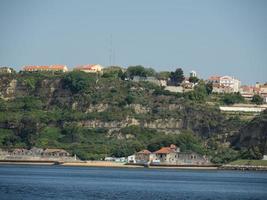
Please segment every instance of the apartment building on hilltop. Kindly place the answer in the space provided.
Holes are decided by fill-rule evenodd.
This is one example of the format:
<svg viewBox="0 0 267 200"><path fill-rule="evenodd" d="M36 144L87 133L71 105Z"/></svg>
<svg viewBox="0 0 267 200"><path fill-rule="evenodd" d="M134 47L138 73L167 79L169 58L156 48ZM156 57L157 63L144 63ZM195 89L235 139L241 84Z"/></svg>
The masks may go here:
<svg viewBox="0 0 267 200"><path fill-rule="evenodd" d="M208 78L207 82L208 82L212 83L213 87L213 92L218 93L226 93L239 92L239 90L241 83L239 80L234 78L230 76L212 76Z"/></svg>

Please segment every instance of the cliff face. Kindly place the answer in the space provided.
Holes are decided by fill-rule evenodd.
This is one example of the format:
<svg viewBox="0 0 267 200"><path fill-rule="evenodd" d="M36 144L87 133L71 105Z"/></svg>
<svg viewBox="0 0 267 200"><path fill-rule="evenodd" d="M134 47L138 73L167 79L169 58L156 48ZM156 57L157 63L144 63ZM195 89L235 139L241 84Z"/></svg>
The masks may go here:
<svg viewBox="0 0 267 200"><path fill-rule="evenodd" d="M259 153L267 155L267 109L260 114L260 115L256 117L251 121L243 126L240 130L238 134L236 136L235 140L233 140L233 145L239 149L246 148L252 149L252 151L259 151Z"/></svg>
<svg viewBox="0 0 267 200"><path fill-rule="evenodd" d="M55 77L51 78L43 77L35 77L31 75L15 75L8 77L4 76L0 77L0 97L6 101L14 99L32 96L42 101L42 109L48 111L57 108L67 110L74 114L78 112L88 116L68 120L75 121L81 126L89 128L97 128L118 129L130 126L139 126L145 128L154 129L168 133L172 132L177 133L182 129L189 129L204 137L208 137L214 134L221 134L228 131L226 119L217 109L207 105L188 103L184 100L169 96L157 96L153 95L153 88L145 88L144 85L139 85L136 83L117 81L113 84L109 82L98 80L98 84L90 85L86 92L74 93L66 86L62 77ZM133 97L132 101L128 99L129 94ZM7 120L6 122L7 126L11 126ZM59 122L49 122L54 124Z"/></svg>
<svg viewBox="0 0 267 200"><path fill-rule="evenodd" d="M117 78L106 78L83 73L49 74L25 73L0 76L0 147L30 147L35 146L42 147L65 148L86 159L102 157L106 155L124 156L129 155L144 148L153 149L174 143L186 150L192 150L200 152L208 145L217 148L217 142L227 144L232 137L236 136L241 125L238 119L228 117L221 113L219 109L204 102L192 101L181 95L174 93L166 93L156 85L144 82L123 81Z"/></svg>

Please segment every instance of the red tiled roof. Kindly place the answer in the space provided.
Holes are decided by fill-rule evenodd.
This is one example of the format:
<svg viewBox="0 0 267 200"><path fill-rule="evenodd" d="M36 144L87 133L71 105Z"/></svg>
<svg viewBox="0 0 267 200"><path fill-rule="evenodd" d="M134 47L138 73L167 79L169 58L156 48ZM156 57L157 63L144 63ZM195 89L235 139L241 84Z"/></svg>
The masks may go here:
<svg viewBox="0 0 267 200"><path fill-rule="evenodd" d="M51 65L49 66L24 66L24 68L22 68L26 71L31 70L64 70L65 66L66 65Z"/></svg>
<svg viewBox="0 0 267 200"><path fill-rule="evenodd" d="M170 147L162 147L161 149L153 153L160 154L166 154L175 152L175 149L174 149Z"/></svg>
<svg viewBox="0 0 267 200"><path fill-rule="evenodd" d="M209 80L220 80L221 76L212 76L207 79Z"/></svg>

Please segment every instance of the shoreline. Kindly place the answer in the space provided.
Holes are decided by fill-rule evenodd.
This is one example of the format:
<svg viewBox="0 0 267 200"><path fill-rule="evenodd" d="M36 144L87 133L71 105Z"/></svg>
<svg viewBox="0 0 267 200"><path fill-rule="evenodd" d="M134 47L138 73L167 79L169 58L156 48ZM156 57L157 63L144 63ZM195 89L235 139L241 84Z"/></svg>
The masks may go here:
<svg viewBox="0 0 267 200"><path fill-rule="evenodd" d="M162 169L210 169L214 170L218 169L218 166L211 165L211 166L199 166L187 165L189 166L183 165L153 165L149 166L141 164L132 164L115 162L105 161L81 161L73 162L53 161L46 161L38 160L40 161L32 160L0 160L0 165L50 165L48 166L56 165L60 166L79 167L93 167L114 168L141 168Z"/></svg>
<svg viewBox="0 0 267 200"><path fill-rule="evenodd" d="M115 162L105 161L80 161L74 162L52 161L45 161L39 160L41 161L29 160L0 160L0 165L38 165L51 166L53 165L71 167L91 167L112 168L137 168L158 169L180 169L201 170L228 170L249 171L267 171L267 167L265 166L260 166L238 165L185 165L153 165L149 166L136 164L131 164Z"/></svg>

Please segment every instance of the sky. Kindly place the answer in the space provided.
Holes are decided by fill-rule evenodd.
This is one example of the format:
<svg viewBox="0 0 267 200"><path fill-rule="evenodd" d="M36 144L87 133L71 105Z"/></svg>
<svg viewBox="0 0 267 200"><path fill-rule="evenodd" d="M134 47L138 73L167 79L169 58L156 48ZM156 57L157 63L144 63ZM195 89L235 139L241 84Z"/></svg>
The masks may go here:
<svg viewBox="0 0 267 200"><path fill-rule="evenodd" d="M159 71L172 71L181 66L186 76L192 70L196 71L199 77L206 78L212 75L229 75L241 80L242 84L253 84L258 81L267 83L267 0L170 0L166 1L160 0L137 0L133 1L115 0L0 0L0 66L10 66L19 71L24 65L37 65L66 64L70 69L77 65L98 63L104 66L112 65L127 66L140 64L146 67L151 67Z"/></svg>

